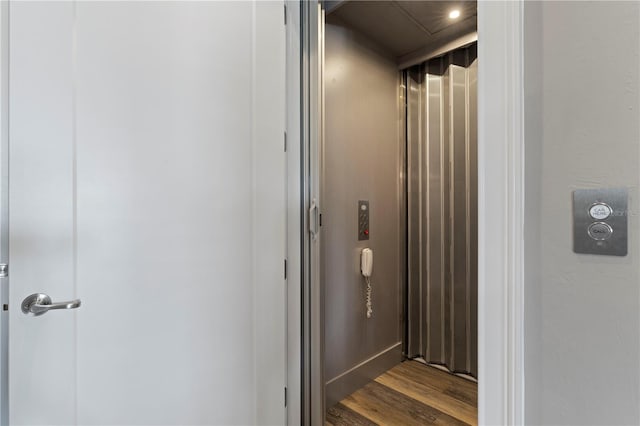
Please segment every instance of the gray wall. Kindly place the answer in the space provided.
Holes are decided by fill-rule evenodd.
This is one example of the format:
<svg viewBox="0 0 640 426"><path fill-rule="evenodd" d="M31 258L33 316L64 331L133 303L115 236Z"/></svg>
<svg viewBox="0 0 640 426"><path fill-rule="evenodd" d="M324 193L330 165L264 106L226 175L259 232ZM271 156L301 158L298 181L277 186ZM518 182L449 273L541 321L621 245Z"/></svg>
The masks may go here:
<svg viewBox="0 0 640 426"><path fill-rule="evenodd" d="M325 71L325 109L324 183L322 214L322 254L323 268L322 281L325 293L325 378L329 384L326 389L328 405L357 388L401 359L401 295L402 251L404 247L404 234L400 204L402 196L401 171L402 144L399 108L400 75L392 59L378 53L375 47L361 36L344 27L334 18L329 17L326 26ZM373 248L374 255L372 282L373 290L373 318L366 319L365 295L366 285L360 273L360 250L365 247ZM361 199L370 200L370 241L358 241L357 203ZM361 363L383 352L393 346L392 350L351 373L341 376Z"/></svg>
<svg viewBox="0 0 640 426"><path fill-rule="evenodd" d="M525 413L527 424L611 425L640 423L640 355L639 250L638 193L640 149L640 83L640 5L636 2L553 2L533 3L525 4L525 129L526 151L526 213L525 374ZM629 252L627 258L573 254L572 249L571 191L578 188L616 187L630 187Z"/></svg>

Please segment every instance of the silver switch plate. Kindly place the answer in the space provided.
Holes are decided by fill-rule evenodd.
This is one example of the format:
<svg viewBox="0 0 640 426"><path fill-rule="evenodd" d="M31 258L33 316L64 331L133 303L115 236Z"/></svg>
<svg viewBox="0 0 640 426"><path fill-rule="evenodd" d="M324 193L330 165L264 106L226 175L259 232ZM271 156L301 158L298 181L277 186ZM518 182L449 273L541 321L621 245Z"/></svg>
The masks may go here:
<svg viewBox="0 0 640 426"><path fill-rule="evenodd" d="M369 236L370 232L369 227L369 216L370 218L369 209L369 200L358 200L358 240L369 240Z"/></svg>
<svg viewBox="0 0 640 426"><path fill-rule="evenodd" d="M626 256L628 241L627 229L628 203L628 190L624 188L603 188L599 189L591 189L577 190L573 192L574 240L574 253L620 256Z"/></svg>

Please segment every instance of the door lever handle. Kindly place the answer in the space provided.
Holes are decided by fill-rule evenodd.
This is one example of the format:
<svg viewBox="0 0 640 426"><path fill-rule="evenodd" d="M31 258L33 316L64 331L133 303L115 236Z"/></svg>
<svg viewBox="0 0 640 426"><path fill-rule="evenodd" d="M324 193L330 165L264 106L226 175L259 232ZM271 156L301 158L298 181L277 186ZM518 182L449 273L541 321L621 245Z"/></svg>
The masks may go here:
<svg viewBox="0 0 640 426"><path fill-rule="evenodd" d="M80 299L69 301L53 303L48 295L40 293L35 293L25 298L21 305L22 312L27 315L38 316L44 314L50 310L63 309L74 309L80 307L81 303Z"/></svg>

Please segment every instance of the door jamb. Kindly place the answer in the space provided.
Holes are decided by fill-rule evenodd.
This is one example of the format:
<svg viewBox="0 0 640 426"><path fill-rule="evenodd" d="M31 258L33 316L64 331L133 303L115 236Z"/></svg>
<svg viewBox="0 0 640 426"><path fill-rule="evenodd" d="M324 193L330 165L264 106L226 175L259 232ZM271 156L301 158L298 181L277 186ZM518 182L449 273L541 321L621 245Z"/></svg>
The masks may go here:
<svg viewBox="0 0 640 426"><path fill-rule="evenodd" d="M325 400L324 385L324 338L323 291L321 287L320 270L321 266L320 247L322 236L319 225L319 212L322 207L321 179L322 173L323 90L323 69L324 9L321 1L302 1L302 8L302 89L303 97L302 130L301 139L303 147L304 179L303 201L306 223L305 241L303 294L303 351L306 355L303 359L304 384L303 391L304 410L303 425L324 425Z"/></svg>
<svg viewBox="0 0 640 426"><path fill-rule="evenodd" d="M9 134L8 123L8 109L9 105L8 96L9 72L9 1L0 1L0 263L9 265L8 254L8 224L8 138ZM0 276L0 303L2 307L0 311L0 425L4 426L9 424L8 371L9 373L8 351L9 331L8 327L9 319L8 311L4 309L6 305L8 309L9 283L8 271L4 276Z"/></svg>
<svg viewBox="0 0 640 426"><path fill-rule="evenodd" d="M479 267L478 300L479 424L501 424L524 425L524 265L525 259L523 233L524 225L524 104L524 50L524 0L498 2L478 2L478 54L479 60L478 81L478 135Z"/></svg>

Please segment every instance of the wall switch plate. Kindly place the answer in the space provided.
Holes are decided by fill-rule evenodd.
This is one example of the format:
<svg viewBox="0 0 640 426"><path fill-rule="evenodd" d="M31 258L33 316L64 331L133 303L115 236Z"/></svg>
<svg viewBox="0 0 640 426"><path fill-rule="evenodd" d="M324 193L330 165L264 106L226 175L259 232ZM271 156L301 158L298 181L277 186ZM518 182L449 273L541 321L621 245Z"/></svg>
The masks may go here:
<svg viewBox="0 0 640 426"><path fill-rule="evenodd" d="M577 190L573 192L574 252L584 254L627 256L628 234L627 224L628 208L628 190L624 188L592 189Z"/></svg>
<svg viewBox="0 0 640 426"><path fill-rule="evenodd" d="M369 232L370 234L369 225L369 201L365 200L359 200L358 203L358 223L359 227L358 234L358 240L369 240Z"/></svg>

